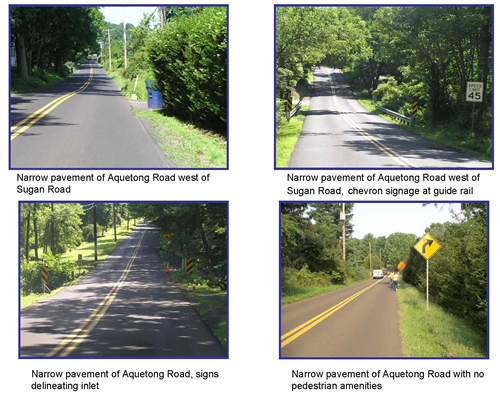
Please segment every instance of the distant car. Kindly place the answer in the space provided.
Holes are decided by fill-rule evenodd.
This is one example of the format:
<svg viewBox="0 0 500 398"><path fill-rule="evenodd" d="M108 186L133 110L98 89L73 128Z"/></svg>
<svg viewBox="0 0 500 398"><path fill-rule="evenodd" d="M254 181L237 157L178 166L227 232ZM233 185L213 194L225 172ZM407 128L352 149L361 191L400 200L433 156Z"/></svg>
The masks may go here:
<svg viewBox="0 0 500 398"><path fill-rule="evenodd" d="M373 279L379 279L383 278L384 275L382 270L374 270L373 273Z"/></svg>
<svg viewBox="0 0 500 398"><path fill-rule="evenodd" d="M387 269L383 269L383 273L385 276L388 272L388 270Z"/></svg>

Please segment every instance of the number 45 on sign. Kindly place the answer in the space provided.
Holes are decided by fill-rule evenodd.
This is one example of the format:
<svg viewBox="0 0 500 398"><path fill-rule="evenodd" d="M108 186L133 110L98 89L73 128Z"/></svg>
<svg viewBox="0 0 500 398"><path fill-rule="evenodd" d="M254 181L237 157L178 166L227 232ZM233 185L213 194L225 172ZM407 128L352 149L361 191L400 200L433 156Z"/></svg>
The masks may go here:
<svg viewBox="0 0 500 398"><path fill-rule="evenodd" d="M467 102L483 102L483 83L481 82L467 82L466 99Z"/></svg>

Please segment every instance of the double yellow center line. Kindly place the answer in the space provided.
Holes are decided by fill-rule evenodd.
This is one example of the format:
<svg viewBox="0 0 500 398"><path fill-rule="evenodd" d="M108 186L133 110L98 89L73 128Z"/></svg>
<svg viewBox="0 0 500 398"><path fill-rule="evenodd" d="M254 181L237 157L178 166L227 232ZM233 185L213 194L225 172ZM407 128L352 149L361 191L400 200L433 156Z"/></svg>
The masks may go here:
<svg viewBox="0 0 500 398"><path fill-rule="evenodd" d="M317 325L336 312L359 296L367 291L382 281L385 278L383 278L378 281L361 290L353 295L347 298L341 302L331 307L325 311L314 317L297 327L281 336L281 349Z"/></svg>
<svg viewBox="0 0 500 398"><path fill-rule="evenodd" d="M92 60L90 64L90 69L89 76L88 80L77 90L64 95L54 100L48 104L34 112L23 120L11 127L11 140L12 140L22 133L29 129L29 128L40 120L65 101L75 95L76 95L86 89L90 84L93 78L93 73Z"/></svg>
<svg viewBox="0 0 500 398"><path fill-rule="evenodd" d="M68 336L56 347L45 356L48 357L52 357L57 356L62 357L66 357L72 353L86 338L104 315L112 303L121 287L125 281L130 271L133 262L142 243L146 231L144 231L141 236L133 254L130 259L125 269L117 282L106 296L85 320Z"/></svg>
<svg viewBox="0 0 500 398"><path fill-rule="evenodd" d="M330 72L328 75L333 97L334 104L336 107L340 115L356 130L362 135L370 142L376 147L390 157L397 163L403 167L408 168L417 168L419 167L406 159L398 153L377 140L365 131L358 126L349 118L341 111L336 94L332 78Z"/></svg>

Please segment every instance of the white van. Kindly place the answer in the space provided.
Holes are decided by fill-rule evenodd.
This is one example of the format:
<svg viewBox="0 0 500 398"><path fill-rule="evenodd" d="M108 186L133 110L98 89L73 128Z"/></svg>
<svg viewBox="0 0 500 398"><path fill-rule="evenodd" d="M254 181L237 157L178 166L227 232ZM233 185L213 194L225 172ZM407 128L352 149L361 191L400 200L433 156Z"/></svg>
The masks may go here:
<svg viewBox="0 0 500 398"><path fill-rule="evenodd" d="M373 270L373 279L379 279L383 278L384 274L383 276L383 271L381 270Z"/></svg>

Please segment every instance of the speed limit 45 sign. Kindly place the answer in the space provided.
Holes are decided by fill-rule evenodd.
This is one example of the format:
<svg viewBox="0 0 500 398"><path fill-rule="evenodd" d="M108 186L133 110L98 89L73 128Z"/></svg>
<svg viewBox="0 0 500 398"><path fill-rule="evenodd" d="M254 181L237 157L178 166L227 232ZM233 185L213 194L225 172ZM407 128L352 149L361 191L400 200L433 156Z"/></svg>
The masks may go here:
<svg viewBox="0 0 500 398"><path fill-rule="evenodd" d="M466 101L469 102L483 102L483 83L481 82L467 82L466 95Z"/></svg>

